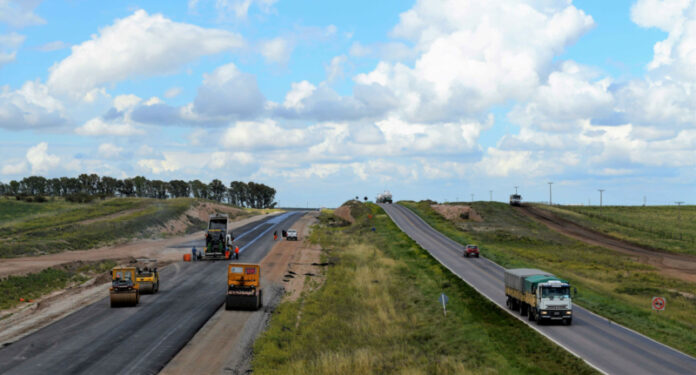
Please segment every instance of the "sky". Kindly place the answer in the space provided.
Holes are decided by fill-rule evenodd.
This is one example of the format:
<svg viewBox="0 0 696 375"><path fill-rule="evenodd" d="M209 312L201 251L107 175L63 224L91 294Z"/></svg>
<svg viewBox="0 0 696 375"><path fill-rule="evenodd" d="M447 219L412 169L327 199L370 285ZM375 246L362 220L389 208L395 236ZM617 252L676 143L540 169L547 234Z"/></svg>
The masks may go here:
<svg viewBox="0 0 696 375"><path fill-rule="evenodd" d="M551 184L553 203L597 205L603 188L603 203L622 205L692 203L696 168L696 0L484 0L353 1L339 2L300 0L200 0L174 1L0 0L0 182L36 175L55 177L94 173L120 178L142 175L152 179L255 181L276 187L279 206L334 207L355 196L373 198L388 189L396 199L431 199L439 201L506 200L516 187L525 201L548 201Z"/></svg>

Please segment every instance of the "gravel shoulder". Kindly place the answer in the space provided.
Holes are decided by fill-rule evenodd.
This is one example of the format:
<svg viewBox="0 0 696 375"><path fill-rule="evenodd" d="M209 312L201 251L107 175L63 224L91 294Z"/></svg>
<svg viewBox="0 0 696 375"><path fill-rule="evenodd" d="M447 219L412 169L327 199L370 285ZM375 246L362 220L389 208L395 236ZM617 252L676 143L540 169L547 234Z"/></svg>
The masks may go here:
<svg viewBox="0 0 696 375"><path fill-rule="evenodd" d="M316 221L317 213L308 213L296 222L292 228L297 230L300 235L299 241L279 240L262 260L261 265L264 307L257 311L226 311L223 306L198 332L193 338L167 365L160 374L245 374L250 372L250 363L253 344L256 338L265 328L274 308L284 298L289 298L300 293L305 287L305 273L319 275L321 271L310 264L319 262L320 249L302 240L308 236L311 225Z"/></svg>

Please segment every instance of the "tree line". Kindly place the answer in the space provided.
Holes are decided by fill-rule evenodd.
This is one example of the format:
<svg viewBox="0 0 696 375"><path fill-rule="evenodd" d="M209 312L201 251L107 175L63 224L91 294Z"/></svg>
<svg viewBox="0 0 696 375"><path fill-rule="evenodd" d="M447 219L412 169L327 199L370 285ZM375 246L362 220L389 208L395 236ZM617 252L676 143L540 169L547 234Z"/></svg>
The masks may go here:
<svg viewBox="0 0 696 375"><path fill-rule="evenodd" d="M137 176L132 178L120 179L94 174L82 174L77 177L46 178L41 176L34 176L26 177L19 181L13 180L6 184L0 182L0 195L14 196L18 199L25 199L29 197L37 198L46 196L63 197L72 201L88 201L98 197L102 198L118 196L123 197L137 197L162 199L182 197L191 197L207 199L232 204L240 207L261 208L273 208L276 204L275 199L276 189L260 183L236 181L232 181L228 187L222 181L215 179L207 184L196 179L191 181L177 180L166 181L158 180L150 180L142 176Z"/></svg>

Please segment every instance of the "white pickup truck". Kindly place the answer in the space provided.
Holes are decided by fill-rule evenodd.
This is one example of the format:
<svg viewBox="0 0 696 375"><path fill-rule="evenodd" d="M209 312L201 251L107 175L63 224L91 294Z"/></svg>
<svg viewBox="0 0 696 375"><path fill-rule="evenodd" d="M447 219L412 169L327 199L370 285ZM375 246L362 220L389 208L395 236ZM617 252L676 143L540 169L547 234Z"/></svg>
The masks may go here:
<svg viewBox="0 0 696 375"><path fill-rule="evenodd" d="M287 234L286 238L288 241L291 240L297 241L298 239L297 231L293 229L289 229L287 232Z"/></svg>

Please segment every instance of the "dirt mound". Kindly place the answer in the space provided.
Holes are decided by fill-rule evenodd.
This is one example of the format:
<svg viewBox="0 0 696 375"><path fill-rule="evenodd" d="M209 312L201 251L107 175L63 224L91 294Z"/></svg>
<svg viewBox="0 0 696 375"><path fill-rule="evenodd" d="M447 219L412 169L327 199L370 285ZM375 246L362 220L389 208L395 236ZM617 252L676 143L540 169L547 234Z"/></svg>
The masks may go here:
<svg viewBox="0 0 696 375"><path fill-rule="evenodd" d="M355 222L355 218L352 216L351 211L351 207L347 205L343 205L334 211L334 215L352 224Z"/></svg>
<svg viewBox="0 0 696 375"><path fill-rule="evenodd" d="M448 205L432 204L431 206L434 210L447 219L451 221L455 221L468 220L479 222L483 221L482 217L472 208L470 206L462 205Z"/></svg>
<svg viewBox="0 0 696 375"><path fill-rule="evenodd" d="M232 219L251 216L249 212L236 208L210 202L196 202L192 207L187 210L184 214L161 225L151 229L152 233L164 235L178 235L190 233L193 230L199 230L204 228L211 214L227 214Z"/></svg>

